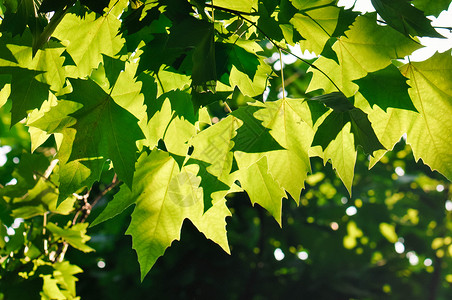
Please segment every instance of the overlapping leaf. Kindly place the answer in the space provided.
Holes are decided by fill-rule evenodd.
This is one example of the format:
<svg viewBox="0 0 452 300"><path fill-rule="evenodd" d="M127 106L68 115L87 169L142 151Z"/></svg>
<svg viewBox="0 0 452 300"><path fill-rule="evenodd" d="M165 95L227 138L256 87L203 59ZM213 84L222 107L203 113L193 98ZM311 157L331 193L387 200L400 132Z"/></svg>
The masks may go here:
<svg viewBox="0 0 452 300"><path fill-rule="evenodd" d="M372 4L380 16L393 28L407 36L418 36L443 37L431 27L430 20L428 20L425 16L423 12L415 7L407 0L371 0Z"/></svg>
<svg viewBox="0 0 452 300"><path fill-rule="evenodd" d="M225 227L225 217L231 215L223 200L217 198L212 207L205 214L203 208L203 191L199 186L201 178L197 176L198 169L195 164L180 169L176 161L167 153L155 150L149 155L143 154L137 162L136 179L131 192L127 187L123 187L106 209L99 217L100 220L105 220L119 213L131 204L136 204L131 223L127 231L132 237L134 248L137 252L143 279L152 266L174 240L179 240L182 223L186 218L191 220L195 226L209 238L219 244L225 251L229 252Z"/></svg>
<svg viewBox="0 0 452 300"><path fill-rule="evenodd" d="M402 58L406 55L421 47L413 41L387 26L380 26L376 24L376 14L368 14L357 18L353 26L334 44L333 50L337 53L339 64L331 60L321 57L314 64L328 75L336 84L346 96L353 96L359 87L351 81L366 76L368 72L374 72L382 69L391 64L391 60L397 58ZM319 89L323 89L327 92L337 91L336 87L322 74L317 70L310 68L309 70L313 73L313 77L307 91Z"/></svg>
<svg viewBox="0 0 452 300"><path fill-rule="evenodd" d="M96 68L102 60L102 53L112 57L116 56L123 47L124 41L118 33L121 23L113 13L108 13L101 17L97 18L95 13L87 13L85 16L81 17L71 13L65 16L54 32L53 36L67 44L67 51L77 66L71 70L74 75L83 77L91 73L91 69Z"/></svg>

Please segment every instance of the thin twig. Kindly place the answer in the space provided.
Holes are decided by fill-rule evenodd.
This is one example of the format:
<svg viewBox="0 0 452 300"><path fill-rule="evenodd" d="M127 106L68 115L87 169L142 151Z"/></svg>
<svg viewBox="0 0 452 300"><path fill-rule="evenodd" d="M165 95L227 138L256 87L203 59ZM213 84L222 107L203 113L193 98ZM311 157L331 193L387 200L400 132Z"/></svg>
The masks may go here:
<svg viewBox="0 0 452 300"><path fill-rule="evenodd" d="M222 7L211 4L206 4L206 6L211 8L216 9L227 12L231 13L235 15L245 15L254 16L256 15L255 11L254 13L248 12L239 11Z"/></svg>
<svg viewBox="0 0 452 300"><path fill-rule="evenodd" d="M281 46L272 39L259 27L258 27L256 23L241 15L237 15L257 28L274 46L282 51L295 57L299 60L303 62L319 72L325 76L335 87L338 91L342 93L340 89L332 79L323 71L313 64L306 60L294 54L289 50Z"/></svg>

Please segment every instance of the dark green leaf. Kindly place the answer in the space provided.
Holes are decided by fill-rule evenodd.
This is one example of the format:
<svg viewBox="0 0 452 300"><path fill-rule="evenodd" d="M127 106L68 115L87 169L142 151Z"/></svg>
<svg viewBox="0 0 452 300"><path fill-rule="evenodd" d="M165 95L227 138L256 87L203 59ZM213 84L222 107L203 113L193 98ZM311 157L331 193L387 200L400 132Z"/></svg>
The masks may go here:
<svg viewBox="0 0 452 300"><path fill-rule="evenodd" d="M71 116L77 119L77 123L72 127L77 131L73 144L70 160L84 159L104 157L112 159L115 170L120 178L125 181L128 186L132 186L133 175L137 149L135 145L136 141L144 137L137 123L138 120L129 112L121 107L107 94L96 84L91 80L71 79L71 83L74 91L65 98L83 104L83 108L72 114Z"/></svg>
<svg viewBox="0 0 452 300"><path fill-rule="evenodd" d="M233 138L234 144L233 151L240 151L250 153L258 153L284 149L270 134L268 128L263 127L261 121L258 120L252 115L256 112L261 109L261 107L251 106L247 106L239 108L232 113L232 115L243 121L243 125L237 130L237 135Z"/></svg>
<svg viewBox="0 0 452 300"><path fill-rule="evenodd" d="M443 38L431 25L431 21L427 19L422 11L411 5L408 0L371 0L378 14L393 28L407 36L411 35L423 37L423 36Z"/></svg>
<svg viewBox="0 0 452 300"><path fill-rule="evenodd" d="M368 73L366 77L352 81L358 84L360 93L364 96L371 105L376 105L386 111L388 107L391 107L403 109L417 111L408 93L409 86L406 82L407 80L393 64L383 69L372 73Z"/></svg>

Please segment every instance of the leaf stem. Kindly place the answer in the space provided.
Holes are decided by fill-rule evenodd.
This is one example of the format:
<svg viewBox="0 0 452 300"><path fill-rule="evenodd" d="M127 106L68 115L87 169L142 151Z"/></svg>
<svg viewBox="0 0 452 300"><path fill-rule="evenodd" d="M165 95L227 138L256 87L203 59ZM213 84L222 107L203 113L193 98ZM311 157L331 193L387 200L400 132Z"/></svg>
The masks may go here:
<svg viewBox="0 0 452 300"><path fill-rule="evenodd" d="M225 105L226 110L228 113L232 113L232 111L227 102L225 101L227 100L223 101L223 102Z"/></svg>
<svg viewBox="0 0 452 300"><path fill-rule="evenodd" d="M282 97L284 101L285 99L285 87L284 76L284 72L283 70L284 66L283 62L281 49L278 48L279 56L280 56L281 76L281 81L283 97Z"/></svg>

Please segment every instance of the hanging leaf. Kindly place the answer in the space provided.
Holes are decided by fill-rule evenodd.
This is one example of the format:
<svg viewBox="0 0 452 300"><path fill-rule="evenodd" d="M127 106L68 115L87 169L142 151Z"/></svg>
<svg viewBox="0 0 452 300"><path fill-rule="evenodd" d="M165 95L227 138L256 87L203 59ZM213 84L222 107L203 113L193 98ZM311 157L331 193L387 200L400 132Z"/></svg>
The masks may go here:
<svg viewBox="0 0 452 300"><path fill-rule="evenodd" d="M409 87L406 82L407 78L400 74L399 70L392 64L384 69L375 72L369 73L366 77L353 81L354 83L358 84L360 93L368 100L371 105L377 105L385 111L390 107L399 108L409 110L417 111L412 102L408 94L408 89Z"/></svg>
<svg viewBox="0 0 452 300"><path fill-rule="evenodd" d="M443 36L438 33L431 25L431 21L426 18L423 12L415 7L407 0L370 0L378 13L388 24L388 25L407 36L424 36L442 38Z"/></svg>

